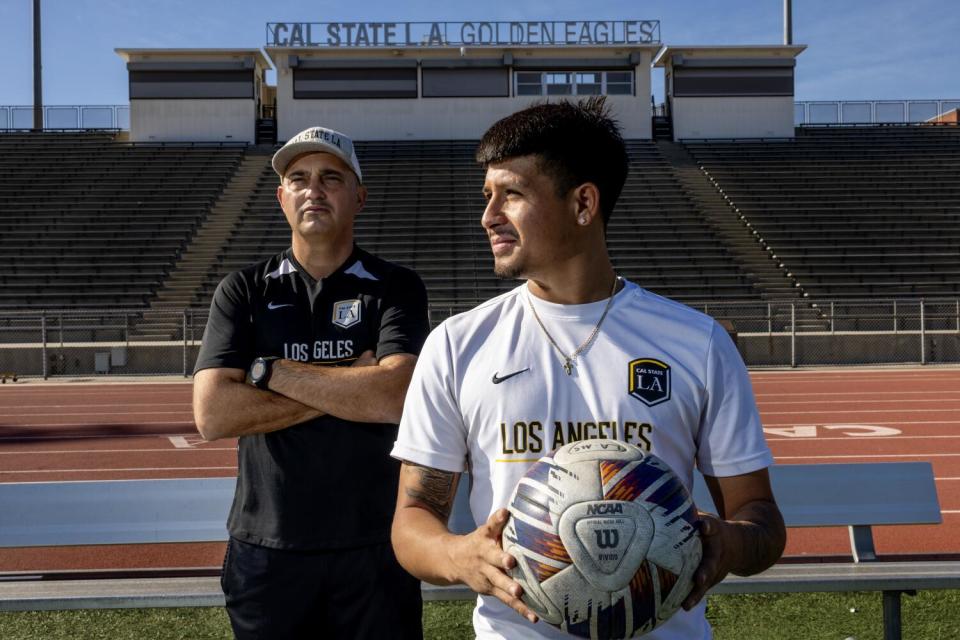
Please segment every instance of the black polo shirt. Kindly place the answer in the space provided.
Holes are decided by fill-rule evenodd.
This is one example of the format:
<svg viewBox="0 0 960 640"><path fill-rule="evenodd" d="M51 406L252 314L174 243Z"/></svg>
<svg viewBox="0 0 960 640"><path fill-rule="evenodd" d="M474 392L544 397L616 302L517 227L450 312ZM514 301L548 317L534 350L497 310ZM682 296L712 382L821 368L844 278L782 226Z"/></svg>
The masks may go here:
<svg viewBox="0 0 960 640"><path fill-rule="evenodd" d="M317 282L296 262L290 249L263 262L226 276L215 292L195 371L207 368L247 368L257 356L274 356L326 366L348 366L367 350L374 350L378 359L398 353L418 354L429 331L426 291L416 273L380 259L355 247L353 253L336 272ZM322 549L354 547L388 541L398 485L399 463L389 456L398 431L396 425L351 422L329 415L273 432L240 437L237 490L228 521L229 534L247 542L280 549Z"/></svg>

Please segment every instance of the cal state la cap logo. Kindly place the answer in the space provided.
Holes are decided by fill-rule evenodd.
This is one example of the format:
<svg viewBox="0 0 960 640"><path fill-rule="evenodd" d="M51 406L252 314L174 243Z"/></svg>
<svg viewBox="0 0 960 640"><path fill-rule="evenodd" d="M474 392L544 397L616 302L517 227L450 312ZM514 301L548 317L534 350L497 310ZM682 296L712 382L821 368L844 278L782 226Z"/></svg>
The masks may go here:
<svg viewBox="0 0 960 640"><path fill-rule="evenodd" d="M360 322L361 318L361 301L357 299L335 302L333 308L333 315L332 320L333 324L344 328L348 328Z"/></svg>
<svg viewBox="0 0 960 640"><path fill-rule="evenodd" d="M334 145L342 149L343 146L341 137L334 131L319 127L313 127L302 132L290 142L303 142L311 140L320 140Z"/></svg>
<svg viewBox="0 0 960 640"><path fill-rule="evenodd" d="M671 391L671 373L669 365L661 361L650 358L641 358L631 361L628 366L629 376L628 390L631 396L639 400L648 406L654 406L670 399Z"/></svg>

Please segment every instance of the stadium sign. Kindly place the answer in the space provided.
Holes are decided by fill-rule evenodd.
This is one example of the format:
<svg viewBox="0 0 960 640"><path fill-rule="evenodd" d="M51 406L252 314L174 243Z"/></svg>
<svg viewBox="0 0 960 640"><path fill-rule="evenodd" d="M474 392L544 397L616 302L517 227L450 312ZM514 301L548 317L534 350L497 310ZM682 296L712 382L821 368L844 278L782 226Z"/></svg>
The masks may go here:
<svg viewBox="0 0 960 640"><path fill-rule="evenodd" d="M580 46L660 44L660 24L658 20L621 20L617 21L561 21L463 22L398 22L266 23L267 47L335 47L344 48L401 47L490 46Z"/></svg>

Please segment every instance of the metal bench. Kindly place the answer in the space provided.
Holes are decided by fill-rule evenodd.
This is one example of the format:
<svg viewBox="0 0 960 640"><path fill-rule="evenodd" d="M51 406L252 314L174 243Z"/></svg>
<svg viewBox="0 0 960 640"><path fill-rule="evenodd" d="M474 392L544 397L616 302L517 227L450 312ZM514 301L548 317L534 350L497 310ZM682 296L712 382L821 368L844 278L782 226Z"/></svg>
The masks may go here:
<svg viewBox="0 0 960 640"><path fill-rule="evenodd" d="M960 588L960 561L887 559L878 560L873 541L872 525L938 524L942 520L930 463L910 463L777 465L771 469L772 483L788 527L848 526L853 561L803 564L781 563L754 577L729 576L710 592L719 594L742 593L879 591L883 593L885 639L900 639L900 595L920 590ZM226 541L225 523L235 484L234 478L22 483L0 484L0 547L195 542ZM91 572L83 572L83 579L72 579L70 571L56 575L54 580L32 573L0 573L0 611L193 606L222 606L223 598L216 568L209 568L206 575L187 577L168 571L141 572L140 578L91 578ZM468 532L474 525L466 502L467 483L462 481L450 525L455 532ZM471 599L475 595L466 587L435 587L424 584L425 600ZM714 507L699 475L693 490L699 508L710 512Z"/></svg>
<svg viewBox="0 0 960 640"><path fill-rule="evenodd" d="M914 595L918 589L960 588L960 562L932 562L878 558L871 527L882 525L940 524L942 519L931 463L925 462L897 463L822 464L808 465L777 465L770 470L773 489L788 527L819 527L846 526L849 532L852 563L779 564L760 574L749 577L730 576L714 588L712 593L879 591L883 592L884 637L888 640L899 640L901 636L901 593ZM715 512L715 507L699 475L694 488L694 499L701 510Z"/></svg>

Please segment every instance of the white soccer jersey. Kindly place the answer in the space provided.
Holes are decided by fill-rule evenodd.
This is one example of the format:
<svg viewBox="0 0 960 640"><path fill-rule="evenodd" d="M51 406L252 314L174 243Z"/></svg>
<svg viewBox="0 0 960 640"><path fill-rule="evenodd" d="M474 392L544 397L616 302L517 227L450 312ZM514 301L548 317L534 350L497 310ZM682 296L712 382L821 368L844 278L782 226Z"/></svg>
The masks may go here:
<svg viewBox="0 0 960 640"><path fill-rule="evenodd" d="M742 475L768 466L774 461L765 441L746 369L728 334L710 317L627 282L616 296L595 340L577 360L571 376L564 372L562 360L529 311L528 300L533 303L545 327L567 355L591 334L608 300L580 305L557 305L535 298L524 284L467 312L447 319L430 334L419 357L406 399L393 457L446 471L471 473L470 506L475 522L484 523L493 511L507 506L513 489L532 462L563 443L590 438L613 438L635 444L667 461L690 490L695 466L708 476ZM569 638L543 621L534 626L492 596L481 596L473 619L478 638ZM711 638L703 601L693 612L682 611L646 637L653 640Z"/></svg>

